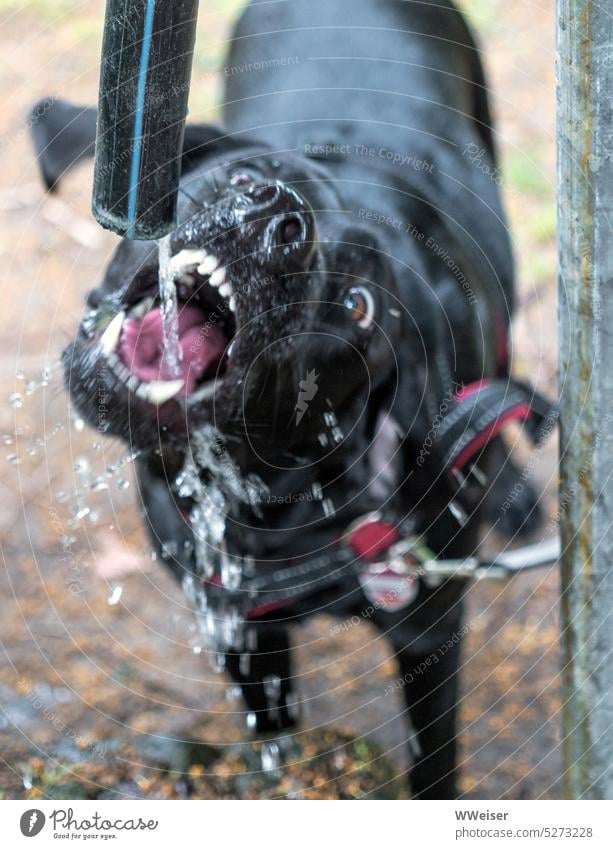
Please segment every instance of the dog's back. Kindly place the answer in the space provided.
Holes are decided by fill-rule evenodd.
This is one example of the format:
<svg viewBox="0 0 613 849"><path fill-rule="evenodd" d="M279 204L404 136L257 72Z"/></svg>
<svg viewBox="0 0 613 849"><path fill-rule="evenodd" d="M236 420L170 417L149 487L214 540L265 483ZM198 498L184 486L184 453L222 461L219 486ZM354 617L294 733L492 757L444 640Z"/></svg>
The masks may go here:
<svg viewBox="0 0 613 849"><path fill-rule="evenodd" d="M405 2L401 0L337 0L295 0L270 3L257 0L250 4L237 25L226 71L225 119L228 127L249 129L264 137L285 138L289 142L300 138L310 122L345 123L347 133L359 142L386 143L400 127L407 138L418 134L449 139L461 132L462 118L481 120L483 94L475 45L461 14L449 2ZM489 138L489 128L483 128L484 140Z"/></svg>
<svg viewBox="0 0 613 849"><path fill-rule="evenodd" d="M442 223L441 241L464 245L460 263L468 272L483 310L478 323L491 324L493 314L502 334L513 309L513 258L499 191L488 101L479 53L463 16L451 3L404 0L336 0L283 0L279 2L252 1L237 24L225 69L224 123L233 134L256 136L280 151L338 150L326 159L342 184L349 212L358 217L365 209L381 211L407 226L424 220L423 200ZM389 253L406 262L402 244L392 244L394 234L388 234Z"/></svg>

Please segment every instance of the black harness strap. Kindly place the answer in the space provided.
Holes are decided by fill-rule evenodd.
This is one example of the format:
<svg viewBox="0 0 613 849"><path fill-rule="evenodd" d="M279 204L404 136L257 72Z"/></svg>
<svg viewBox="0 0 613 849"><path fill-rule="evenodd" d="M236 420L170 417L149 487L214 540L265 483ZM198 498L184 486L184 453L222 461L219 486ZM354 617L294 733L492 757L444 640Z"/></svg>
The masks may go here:
<svg viewBox="0 0 613 849"><path fill-rule="evenodd" d="M482 381L468 386L458 393L455 405L443 420L437 434L437 444L443 459L443 465L450 472L460 471L467 466L479 451L500 433L509 421L517 421L524 424L526 431L534 445L542 444L557 422L557 408L527 384L509 378Z"/></svg>
<svg viewBox="0 0 613 849"><path fill-rule="evenodd" d="M557 420L557 409L528 385L511 379L482 380L459 391L451 408L442 421L436 436L437 451L450 475L456 474L473 462L481 449L497 436L508 422L513 420L523 422L534 445L539 444L549 435ZM346 577L360 575L373 558L360 556L360 550L354 543L355 537L349 531L343 539L331 542L324 552L289 565L263 561L251 562L249 569L243 570L240 588L231 589L223 585L218 576L210 580L203 578L209 609L221 611L231 610L243 619L252 619L286 606L292 602L330 587ZM410 519L399 522L397 516L382 516L378 514L366 520L378 525L381 533L396 542L411 539L416 526Z"/></svg>

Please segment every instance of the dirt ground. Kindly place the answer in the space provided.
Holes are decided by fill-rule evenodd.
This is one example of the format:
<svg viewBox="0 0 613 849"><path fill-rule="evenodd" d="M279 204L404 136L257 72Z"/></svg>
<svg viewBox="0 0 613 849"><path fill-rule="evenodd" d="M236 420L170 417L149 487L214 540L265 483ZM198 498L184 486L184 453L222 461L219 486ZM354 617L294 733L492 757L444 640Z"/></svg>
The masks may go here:
<svg viewBox="0 0 613 849"><path fill-rule="evenodd" d="M121 446L100 439L72 417L54 362L81 317L83 293L97 282L117 240L97 227L89 213L91 172L87 164L66 180L58 196L44 198L24 125L25 110L39 97L57 93L81 103L95 102L103 0L0 0L0 217L0 266L1 270L0 353L0 794L6 798L302 796L309 798L403 797L406 738L399 701L383 694L396 668L383 642L366 624L332 636L332 622L322 617L295 631L306 716L300 753L283 773L261 774L258 747L244 746L243 719L232 688L203 659L191 615L179 591L152 559L136 513L130 465ZM463 674L460 730L463 791L468 798L558 798L562 795L557 573L553 570L522 577L507 585L477 585L470 592ZM555 175L554 2L465 0L489 70L502 159L502 177L516 240L520 302L514 337L514 369L551 394L555 387ZM226 33L239 2L211 1L201 9L191 108L193 120L210 120L215 114ZM556 484L555 445L549 446L528 463L551 516ZM84 492L99 477L109 488ZM115 475L105 470L121 462Z"/></svg>

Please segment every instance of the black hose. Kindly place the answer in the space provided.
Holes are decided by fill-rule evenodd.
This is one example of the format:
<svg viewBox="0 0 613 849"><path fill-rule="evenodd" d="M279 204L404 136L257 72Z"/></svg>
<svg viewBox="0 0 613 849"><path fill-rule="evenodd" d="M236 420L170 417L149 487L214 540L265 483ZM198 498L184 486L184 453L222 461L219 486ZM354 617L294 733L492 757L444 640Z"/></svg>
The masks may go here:
<svg viewBox="0 0 613 849"><path fill-rule="evenodd" d="M129 238L146 240L164 237L175 225L177 197L181 168L181 159L199 0L107 0L102 53L94 180L93 211L96 218L103 226Z"/></svg>

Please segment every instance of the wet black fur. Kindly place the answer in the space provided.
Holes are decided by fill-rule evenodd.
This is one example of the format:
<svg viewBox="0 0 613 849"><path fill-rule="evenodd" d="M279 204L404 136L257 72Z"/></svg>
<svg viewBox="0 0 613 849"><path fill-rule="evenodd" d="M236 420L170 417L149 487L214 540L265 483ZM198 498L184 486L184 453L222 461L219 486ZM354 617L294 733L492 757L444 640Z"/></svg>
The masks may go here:
<svg viewBox="0 0 613 849"><path fill-rule="evenodd" d="M464 20L449 2L402 2L398 0L281 0L251 3L239 21L226 61L222 126L190 126L186 138L179 227L173 237L173 250L206 244L231 268L234 282L247 288L238 299L237 322L241 328L225 384L214 401L185 408L171 401L157 413L114 383L96 354L96 337L83 332L65 354L67 381L75 404L93 425L100 424L97 401L106 398L105 427L144 451L139 470L140 492L155 543L189 541L190 534L167 483L180 468L188 437L213 418L243 470L260 474L273 496L299 495L320 481L339 508L336 517L324 519L319 504L304 500L263 504L260 516L239 503L232 506L228 531L229 549L265 558L311 551L386 498L399 515L416 515L432 549L456 558L476 551L485 504L478 505L462 529L446 508L453 490L432 456L422 467L415 462L450 387L504 372L507 366L501 348L513 310L513 260L496 174L495 142L479 53ZM399 613L376 612L371 620L388 634L405 683L406 704L422 750L410 773L415 797L452 797L456 794L455 727L459 641L421 676L410 673L462 631L462 584L450 582L435 591L421 587L416 602ZM238 656L229 656L229 668L262 732L290 728L294 721L285 706L293 687L287 624L317 610L344 616L362 613L367 603L356 583L311 598L253 625L259 634L249 676L241 674ZM142 297L156 282L157 251L153 244L124 242L88 303L98 321ZM92 147L93 113L58 103L34 126L47 184L53 187L69 163ZM299 215L304 237L290 246L271 246L248 195L230 187L231 175L247 168L260 186L279 180L285 188L279 215ZM368 451L382 414L390 412L404 436L393 462L395 483L382 497L369 491ZM364 333L352 325L342 304L344 292L357 281L371 287L377 303L377 326ZM504 453L480 461L493 478L490 512L495 514L518 474ZM319 392L299 427L294 415L299 380L312 368L318 374ZM319 442L322 413L333 408L346 439L335 451L323 450ZM270 711L262 680L273 673L282 677L281 710ZM194 565L178 557L169 564L179 579ZM521 509L507 530L515 532L527 518Z"/></svg>

